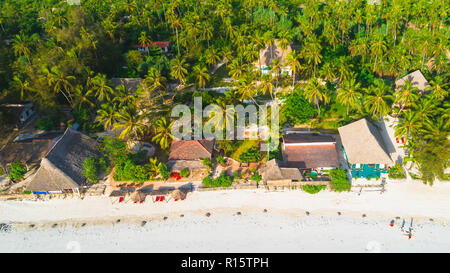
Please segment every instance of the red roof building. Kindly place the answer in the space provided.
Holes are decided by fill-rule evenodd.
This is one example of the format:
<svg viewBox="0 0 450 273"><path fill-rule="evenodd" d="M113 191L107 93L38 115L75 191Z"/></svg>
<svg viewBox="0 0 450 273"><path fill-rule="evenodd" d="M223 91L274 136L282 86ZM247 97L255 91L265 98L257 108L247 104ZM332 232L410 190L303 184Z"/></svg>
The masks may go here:
<svg viewBox="0 0 450 273"><path fill-rule="evenodd" d="M335 140L331 136L308 134L288 134L283 136L283 155L286 167L289 167L303 169L326 169L335 168L339 166Z"/></svg>

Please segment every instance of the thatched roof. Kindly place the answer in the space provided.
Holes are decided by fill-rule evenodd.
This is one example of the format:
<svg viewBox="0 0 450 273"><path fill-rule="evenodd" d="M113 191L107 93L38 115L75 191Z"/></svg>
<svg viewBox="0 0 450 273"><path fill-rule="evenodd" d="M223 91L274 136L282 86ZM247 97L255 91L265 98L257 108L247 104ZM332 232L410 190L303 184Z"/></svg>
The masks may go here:
<svg viewBox="0 0 450 273"><path fill-rule="evenodd" d="M184 199L186 196L186 194L182 191L178 189L177 189L171 192L171 194L172 198L177 200L180 199Z"/></svg>
<svg viewBox="0 0 450 273"><path fill-rule="evenodd" d="M111 192L109 196L110 197L116 197L125 196L129 194L129 191L123 190L115 190Z"/></svg>
<svg viewBox="0 0 450 273"><path fill-rule="evenodd" d="M298 168L280 168L278 160L274 159L272 159L265 163L264 167L260 170L260 172L263 176L263 180L269 180L267 181L276 180L299 180L297 181L303 180L303 177Z"/></svg>
<svg viewBox="0 0 450 273"><path fill-rule="evenodd" d="M290 45L288 45L286 49L283 50L280 45L279 41L275 41L273 45L267 47L260 50L259 55L259 61L258 65L264 65L268 66L272 65L274 59L276 59L280 62L283 63L287 56L292 50Z"/></svg>
<svg viewBox="0 0 450 273"><path fill-rule="evenodd" d="M82 174L83 170L83 163L86 158L91 157L96 157L101 154L97 149L97 142L83 134L70 128L68 128L63 135L50 150L42 161L39 169L29 183L27 190L34 191L57 191L65 189L70 189L79 188L86 180Z"/></svg>
<svg viewBox="0 0 450 273"><path fill-rule="evenodd" d="M17 161L25 162L27 165L40 163L41 159L45 156L51 147L51 140L43 140L41 141L35 141L16 143L8 143L0 152L0 165L5 165Z"/></svg>
<svg viewBox="0 0 450 273"><path fill-rule="evenodd" d="M417 87L421 92L424 92L426 87L430 85L420 70L417 70L405 76L395 82L396 88L399 89L404 85L407 80L411 81L413 87Z"/></svg>
<svg viewBox="0 0 450 273"><path fill-rule="evenodd" d="M138 190L134 192L133 192L130 197L133 202L137 202L145 200L146 194L143 192Z"/></svg>
<svg viewBox="0 0 450 273"><path fill-rule="evenodd" d="M124 85L128 90L134 93L136 91L143 80L142 78L112 78L111 81L112 86L115 88L120 85Z"/></svg>
<svg viewBox="0 0 450 273"><path fill-rule="evenodd" d="M352 164L385 164L389 166L393 164L393 163L388 153L382 138L378 129L367 120L365 119L360 119L360 120L338 128L342 143L343 144L348 161Z"/></svg>
<svg viewBox="0 0 450 273"><path fill-rule="evenodd" d="M148 194L152 196L159 195L165 195L169 194L170 190L168 189L160 189L156 190L153 190Z"/></svg>

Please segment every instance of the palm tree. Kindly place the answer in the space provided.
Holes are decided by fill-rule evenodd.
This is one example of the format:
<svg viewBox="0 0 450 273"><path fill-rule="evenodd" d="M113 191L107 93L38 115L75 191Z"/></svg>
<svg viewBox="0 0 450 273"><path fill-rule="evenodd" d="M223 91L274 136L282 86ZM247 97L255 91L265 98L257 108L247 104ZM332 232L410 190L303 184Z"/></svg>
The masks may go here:
<svg viewBox="0 0 450 273"><path fill-rule="evenodd" d="M327 89L320 83L319 82L317 78L311 78L305 87L304 94L305 98L310 102L311 102L315 103L318 109L318 116L320 119L320 102L322 102L325 104L329 103L330 98L328 94Z"/></svg>
<svg viewBox="0 0 450 273"><path fill-rule="evenodd" d="M74 94L75 98L74 102L74 106L78 106L78 109L80 109L84 106L83 105L87 104L88 106L95 107L95 105L91 100L91 93L89 90L85 92L84 88L80 85L77 85L74 90Z"/></svg>
<svg viewBox="0 0 450 273"><path fill-rule="evenodd" d="M157 120L155 125L154 128L155 132L155 136L152 139L153 142L159 143L160 147L164 150L166 150L170 145L170 141L175 138L174 137L171 133L171 129L174 122L175 121L173 121L169 123L167 119L164 117Z"/></svg>
<svg viewBox="0 0 450 273"><path fill-rule="evenodd" d="M117 93L112 100L113 103L117 103L120 109L121 108L130 105L136 105L137 99L135 95L131 93L125 85L122 84L118 86L117 85L116 90Z"/></svg>
<svg viewBox="0 0 450 273"><path fill-rule="evenodd" d="M16 35L14 39L12 41L12 45L14 52L15 56L25 56L27 59L30 64L29 56L30 58L31 52L30 48L32 42L30 37L27 36L23 33L19 33L21 34Z"/></svg>
<svg viewBox="0 0 450 273"><path fill-rule="evenodd" d="M13 78L14 81L17 87L19 88L20 92L20 99L23 100L24 95L24 91L29 89L29 82L26 80L22 80L19 76L15 75Z"/></svg>
<svg viewBox="0 0 450 273"><path fill-rule="evenodd" d="M203 87L205 86L207 81L209 81L210 77L210 76L206 67L202 65L198 64L199 65L194 66L193 71L199 87Z"/></svg>
<svg viewBox="0 0 450 273"><path fill-rule="evenodd" d="M153 67L151 68L150 68L146 77L143 81L143 82L146 86L150 88L150 91L154 91L159 89L166 90L165 85L167 81L166 77L163 76L159 70Z"/></svg>
<svg viewBox="0 0 450 273"><path fill-rule="evenodd" d="M90 90L95 93L96 98L97 97L98 101L102 101L105 99L109 102L113 93L113 89L108 85L108 81L105 74L97 74L92 80L90 83L92 86Z"/></svg>
<svg viewBox="0 0 450 273"><path fill-rule="evenodd" d="M233 79L233 80L237 81L240 79L247 69L246 70L246 65L240 65L238 60L236 59L234 60L233 60L229 67L230 69L229 74Z"/></svg>
<svg viewBox="0 0 450 273"><path fill-rule="evenodd" d="M440 76L436 76L433 80L430 81L431 86L426 87L426 90L431 91L431 95L434 99L438 100L442 100L448 96L448 90L446 90L449 83L445 81L444 77Z"/></svg>
<svg viewBox="0 0 450 273"><path fill-rule="evenodd" d="M362 95L358 90L360 90L361 86L361 84L356 82L355 78L350 79L352 80L347 80L343 82L342 87L340 87L337 91L337 97L336 97L338 102L347 107L347 115L348 115L350 107L354 108L357 104L360 99L361 99Z"/></svg>
<svg viewBox="0 0 450 273"><path fill-rule="evenodd" d="M75 80L74 76L67 75L63 72L56 66L53 66L50 71L48 69L44 68L44 72L48 73L47 74L48 84L53 87L55 93L62 93L66 99L69 103L72 108L73 106L73 100L70 92L72 88L71 81Z"/></svg>
<svg viewBox="0 0 450 273"><path fill-rule="evenodd" d="M120 139L124 139L126 137L133 136L143 133L146 127L142 122L144 116L139 114L137 108L133 106L126 106L118 111L116 114L116 123L114 123L113 128L114 130L119 129L124 129L119 136Z"/></svg>
<svg viewBox="0 0 450 273"><path fill-rule="evenodd" d="M262 93L265 95L268 90L269 92L269 93L273 100L273 92L274 86L272 82L271 76L269 75L264 75L262 81L262 83L260 85L262 89Z"/></svg>
<svg viewBox="0 0 450 273"><path fill-rule="evenodd" d="M403 137L407 138L412 135L414 136L418 133L423 131L419 116L413 111L411 109L407 109L407 110L403 112L401 116L399 117L398 122L394 127L395 129L395 136L398 137Z"/></svg>
<svg viewBox="0 0 450 273"><path fill-rule="evenodd" d="M180 84L184 84L186 77L188 73L187 68L187 64L185 63L185 59L178 56L177 57L171 60L171 68L170 75L174 78L180 81Z"/></svg>
<svg viewBox="0 0 450 273"><path fill-rule="evenodd" d="M417 101L419 97L418 92L419 92L418 88L413 86L413 84L410 80L406 80L403 85L404 86L401 86L400 90L396 92L395 103L397 103L402 106L399 112L401 112L405 107L409 107L411 106Z"/></svg>
<svg viewBox="0 0 450 273"><path fill-rule="evenodd" d="M286 64L291 68L292 74L292 88L294 88L295 82L295 76L299 70L300 71L302 69L302 65L301 65L299 60L299 56L295 50L294 50L290 52L286 58Z"/></svg>
<svg viewBox="0 0 450 273"><path fill-rule="evenodd" d="M96 121L97 121L104 124L104 128L105 132L108 129L112 128L114 124L118 121L116 112L117 112L115 105L110 103L106 103L102 104L100 109L98 109L97 114Z"/></svg>
<svg viewBox="0 0 450 273"><path fill-rule="evenodd" d="M387 115L391 109L388 103L388 101L392 99L392 97L389 93L389 86L386 85L383 80L379 79L375 80L375 85L372 85L365 89L366 93L367 94L363 103L366 108L373 114L371 115L376 115L380 116Z"/></svg>

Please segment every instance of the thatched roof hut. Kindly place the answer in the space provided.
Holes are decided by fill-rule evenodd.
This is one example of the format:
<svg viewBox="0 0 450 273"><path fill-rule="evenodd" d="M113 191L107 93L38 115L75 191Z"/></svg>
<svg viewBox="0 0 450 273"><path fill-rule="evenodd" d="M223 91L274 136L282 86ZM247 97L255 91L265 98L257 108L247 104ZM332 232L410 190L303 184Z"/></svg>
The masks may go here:
<svg viewBox="0 0 450 273"><path fill-rule="evenodd" d="M175 190L171 192L171 197L176 200L183 199L186 197L186 194L182 191L178 189Z"/></svg>
<svg viewBox="0 0 450 273"><path fill-rule="evenodd" d="M388 153L384 142L378 129L367 120L365 119L360 119L360 120L338 128L338 129L348 162L351 164L384 164L392 167L393 163Z"/></svg>
<svg viewBox="0 0 450 273"><path fill-rule="evenodd" d="M166 195L168 195L170 191L171 190L165 189L159 189L157 190L153 190L148 194L151 196Z"/></svg>
<svg viewBox="0 0 450 273"><path fill-rule="evenodd" d="M272 159L265 163L264 167L260 169L260 172L264 181L280 181L284 180L299 181L304 180L304 178L300 172L298 168L280 168L278 160L274 159Z"/></svg>
<svg viewBox="0 0 450 273"><path fill-rule="evenodd" d="M268 46L260 50L259 54L259 58L258 65L264 65L268 67L272 65L273 61L273 60L277 59L279 62L284 64L285 60L287 56L292 50L291 46L289 44L286 49L282 49L280 43L276 40L273 45Z"/></svg>
<svg viewBox="0 0 450 273"><path fill-rule="evenodd" d="M109 196L110 197L115 197L126 196L130 193L128 191L122 190L115 190L111 192Z"/></svg>
<svg viewBox="0 0 450 273"><path fill-rule="evenodd" d="M426 87L430 86L429 82L426 79L419 69L415 71L410 73L403 77L399 79L395 82L396 88L397 90L401 89L401 86L403 86L407 80L411 81L412 85L412 87L417 87L422 94L424 92Z"/></svg>
<svg viewBox="0 0 450 273"><path fill-rule="evenodd" d="M97 142L89 137L75 130L68 128L63 135L50 150L42 161L39 169L32 178L26 189L30 191L60 191L68 189L78 189L85 184L86 179L83 175L83 164L85 159L89 157L96 157L101 154L97 149Z"/></svg>
<svg viewBox="0 0 450 273"><path fill-rule="evenodd" d="M144 201L146 196L147 195L143 192L138 190L134 192L133 192L130 197L133 202L137 202Z"/></svg>

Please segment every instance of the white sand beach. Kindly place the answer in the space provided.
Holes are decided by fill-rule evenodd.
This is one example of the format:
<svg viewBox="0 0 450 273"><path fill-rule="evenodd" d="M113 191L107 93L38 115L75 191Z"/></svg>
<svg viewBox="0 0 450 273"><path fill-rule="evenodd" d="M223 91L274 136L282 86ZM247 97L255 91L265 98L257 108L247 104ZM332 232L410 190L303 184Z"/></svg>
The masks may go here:
<svg viewBox="0 0 450 273"><path fill-rule="evenodd" d="M398 183L389 183L384 193L368 188L359 193L359 188L347 193L321 192L313 196L298 190L279 192L270 192L263 190L236 190L189 193L185 201L162 203L146 202L142 204L111 204L109 197L87 197L82 199L39 201L0 201L0 223L8 223L13 228L8 232L0 232L0 252L162 252L396 252L450 252L450 183L437 183L431 187L417 182ZM399 227L402 219L406 220L405 229L409 228L411 217L415 234L411 240L404 236ZM390 227L388 222L400 216L394 227Z"/></svg>

